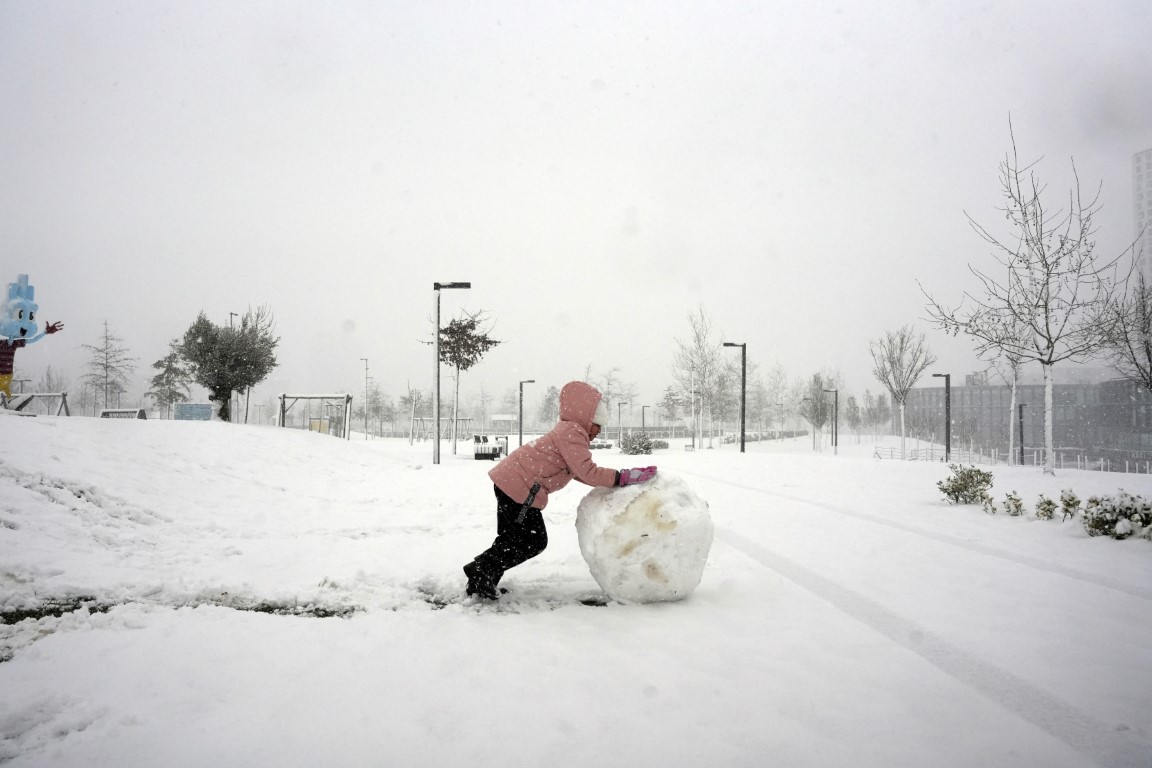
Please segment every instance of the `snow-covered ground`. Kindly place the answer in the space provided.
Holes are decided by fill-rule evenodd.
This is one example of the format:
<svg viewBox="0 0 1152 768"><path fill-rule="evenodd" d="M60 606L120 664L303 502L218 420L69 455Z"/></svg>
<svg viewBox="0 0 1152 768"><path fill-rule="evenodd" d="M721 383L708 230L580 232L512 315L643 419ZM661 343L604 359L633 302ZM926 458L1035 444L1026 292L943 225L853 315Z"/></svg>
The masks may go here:
<svg viewBox="0 0 1152 768"><path fill-rule="evenodd" d="M985 515L977 506L947 506L935 485L949 473L942 464L873 460L871 444L812 454L809 441L685 453L681 442L642 461L679 475L709 503L717 534L701 584L689 600L670 604L589 606L579 601L598 592L579 551L574 521L585 488L575 483L551 499L548 551L505 577L511 591L499 609L460 603L461 565L490 543L496 519L487 463L453 455L445 442L442 465L430 465L431 445L395 440L347 441L296 431L215 423L7 417L0 419L0 611L41 611L52 602L81 609L0 627L0 762L8 766L920 766L1152 766L1152 541L1089 538L1079 523ZM1152 477L1067 470L1045 479L1037 469L997 467L995 496L1017 490L1031 509L1038 494L1152 493ZM635 464L615 451L596 451L597 461L616 468Z"/></svg>

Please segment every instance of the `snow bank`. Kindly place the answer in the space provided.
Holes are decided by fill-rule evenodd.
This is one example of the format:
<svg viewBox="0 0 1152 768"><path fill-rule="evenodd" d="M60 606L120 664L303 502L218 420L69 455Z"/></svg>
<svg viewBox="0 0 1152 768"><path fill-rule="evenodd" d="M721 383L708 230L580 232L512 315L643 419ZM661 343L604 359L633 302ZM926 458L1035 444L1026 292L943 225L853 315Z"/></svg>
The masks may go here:
<svg viewBox="0 0 1152 768"><path fill-rule="evenodd" d="M688 596L699 585L713 537L713 526L706 502L698 496L676 475L661 470L650 482L619 488L597 488L588 493L579 504L576 523L580 549L597 583L611 597L619 602L640 603L680 600Z"/></svg>

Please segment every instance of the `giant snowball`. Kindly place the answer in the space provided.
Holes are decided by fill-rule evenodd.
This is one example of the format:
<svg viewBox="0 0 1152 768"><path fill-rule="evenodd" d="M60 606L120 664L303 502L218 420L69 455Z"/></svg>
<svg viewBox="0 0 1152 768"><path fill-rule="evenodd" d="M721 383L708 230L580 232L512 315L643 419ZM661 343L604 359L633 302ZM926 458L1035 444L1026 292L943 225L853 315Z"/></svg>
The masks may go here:
<svg viewBox="0 0 1152 768"><path fill-rule="evenodd" d="M576 522L580 549L596 582L615 601L630 603L642 603L679 600L688 596L700 582L714 533L706 501L697 496L680 477L661 471L649 482L617 488L596 488L589 492L579 503Z"/></svg>

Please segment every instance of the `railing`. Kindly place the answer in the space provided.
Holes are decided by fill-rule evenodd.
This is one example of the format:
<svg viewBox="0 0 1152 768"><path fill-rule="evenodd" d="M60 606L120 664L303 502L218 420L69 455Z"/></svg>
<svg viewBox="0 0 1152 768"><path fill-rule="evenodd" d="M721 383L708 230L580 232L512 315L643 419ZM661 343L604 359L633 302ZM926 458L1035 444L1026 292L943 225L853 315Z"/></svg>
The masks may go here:
<svg viewBox="0 0 1152 768"><path fill-rule="evenodd" d="M1066 451L1056 451L1055 469L1077 469L1123 473L1152 474L1152 460L1119 460L1108 457L1092 456ZM932 446L906 450L902 453L898 447L877 447L873 455L876 459L945 462L945 452L943 446ZM1010 462L1008 451L991 453L968 449L953 449L948 460L953 463L966 464L1001 465L1020 464L1018 451L1012 454ZM1025 449L1023 465L1040 467L1044 462L1044 450Z"/></svg>
<svg viewBox="0 0 1152 768"><path fill-rule="evenodd" d="M899 448L877 446L874 451L874 458L916 461L945 461L945 449L941 446L930 446L925 448L907 449L902 452ZM993 464L997 463L993 457L978 451L967 449L954 450L951 453L949 460L958 463L983 464Z"/></svg>

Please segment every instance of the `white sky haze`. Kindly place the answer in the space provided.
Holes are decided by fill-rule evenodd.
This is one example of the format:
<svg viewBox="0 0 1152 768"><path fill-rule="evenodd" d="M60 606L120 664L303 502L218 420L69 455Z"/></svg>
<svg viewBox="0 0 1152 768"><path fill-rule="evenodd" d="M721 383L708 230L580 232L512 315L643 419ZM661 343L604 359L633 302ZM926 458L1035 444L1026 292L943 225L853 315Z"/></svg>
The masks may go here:
<svg viewBox="0 0 1152 768"><path fill-rule="evenodd" d="M525 378L545 386L614 368L652 404L669 383L675 338L688 337L688 313L701 306L714 318L719 340L747 341L750 360L765 370L779 362L793 379L838 368L850 394L875 390L867 342L909 321L926 331L943 370L960 377L976 366L970 343L931 331L916 280L950 303L973 285L966 264L987 262L987 248L969 228L963 212L995 227L1000 200L996 167L1009 147L1009 114L1023 159L1044 158L1038 171L1057 197L1070 189L1072 157L1087 192L1103 182L1098 248L1119 253L1133 240L1130 156L1152 145L1152 6L1146 2L628 3L7 2L0 2L0 284L29 273L44 319L64 321L65 331L17 354L18 375L38 377L49 363L75 381L105 319L137 357L140 393L155 362L203 309L218 324L253 305L269 304L278 321L280 366L258 392L363 390L364 367L389 394L430 386L432 282L472 281L472 291L443 293L445 319L464 309L487 311L503 344L463 380L498 396Z"/></svg>

